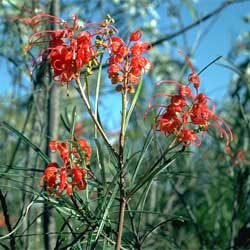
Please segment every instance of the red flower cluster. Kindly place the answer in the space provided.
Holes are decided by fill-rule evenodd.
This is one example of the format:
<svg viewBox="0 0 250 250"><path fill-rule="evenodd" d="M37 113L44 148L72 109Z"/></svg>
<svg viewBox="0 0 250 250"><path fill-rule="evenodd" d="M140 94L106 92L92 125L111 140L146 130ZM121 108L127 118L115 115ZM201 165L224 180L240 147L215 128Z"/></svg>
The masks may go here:
<svg viewBox="0 0 250 250"><path fill-rule="evenodd" d="M53 140L50 141L49 147L52 152L58 152L61 157L63 161L66 165L70 164L70 156L73 157L73 161L78 163L83 160L89 162L89 161L91 157L91 148L89 144L86 139L81 138L76 141L78 142L73 144L75 144L71 149L71 156L69 152L69 146L68 142ZM80 156L79 152L82 151L82 153Z"/></svg>
<svg viewBox="0 0 250 250"><path fill-rule="evenodd" d="M111 80L113 84L119 83L116 88L117 91L121 91L123 89L127 89L130 93L134 93L134 88L133 84L139 84L139 80L140 76L146 72L150 68L150 64L147 58L140 55L149 50L150 46L147 42L142 42L138 40L141 38L142 32L140 31L136 31L131 33L128 45L118 36L114 36L110 37L110 41L109 46L111 49L111 55L109 59L108 75ZM130 46L131 41L133 44Z"/></svg>
<svg viewBox="0 0 250 250"><path fill-rule="evenodd" d="M162 93L156 94L149 103L149 109L154 108L161 108L161 112L156 118L156 123L157 129L166 135L175 134L177 141L182 142L185 147L191 144L198 146L201 144L201 140L197 134L202 131L203 136L209 127L213 127L219 130L220 136L226 138L226 146L233 138L230 128L223 119L215 115L215 104L205 93L198 93L198 90L200 82L199 77L196 73L189 58L181 51L180 52L185 57L192 70L192 74L188 78L189 82L193 84L196 90L194 95L190 86L182 84L173 80L161 80L157 85L168 82L175 84L178 88L178 93L173 95ZM170 103L166 105L156 104L152 106L151 103L157 96L165 96L170 98Z"/></svg>
<svg viewBox="0 0 250 250"><path fill-rule="evenodd" d="M45 14L40 14L32 18L28 18L24 19L25 22L31 24L33 28L36 28L38 24L46 22L59 24L62 28L55 30L45 30L34 33L30 39L29 49L34 45L40 43L44 43L48 44L48 47L41 51L37 59L46 60L50 63L53 70L53 78L61 84L67 83L72 79L76 79L79 75L81 70L84 65L90 65L93 61L97 62L96 57L101 47L105 48L106 46L105 40L108 40L107 36L116 29L111 25L109 20L106 20L106 22L90 24L85 25L85 27L92 27L87 30L81 32L78 24L78 20L76 15L73 16L73 25L71 26L66 22L58 17Z"/></svg>
<svg viewBox="0 0 250 250"><path fill-rule="evenodd" d="M45 170L43 175L40 180L40 186L44 186L49 193L58 195L65 190L68 195L71 195L74 189L77 190L84 190L86 187L86 182L84 178L87 172L81 165L90 160L91 154L91 148L88 143L85 139L78 139L77 142L73 144L69 152L69 145L67 142L52 140L49 145L51 151L58 152L63 162L63 166L61 167L55 162L49 163Z"/></svg>

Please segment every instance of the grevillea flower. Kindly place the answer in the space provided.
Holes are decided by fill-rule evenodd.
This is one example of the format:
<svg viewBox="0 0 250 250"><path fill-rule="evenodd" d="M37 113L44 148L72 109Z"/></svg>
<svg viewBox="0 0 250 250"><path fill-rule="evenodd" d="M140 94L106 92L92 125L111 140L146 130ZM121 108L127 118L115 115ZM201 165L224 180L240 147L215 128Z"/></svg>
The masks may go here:
<svg viewBox="0 0 250 250"><path fill-rule="evenodd" d="M198 93L200 82L199 76L197 75L189 58L181 50L180 53L184 56L192 71L188 78L188 81L193 84L196 91L193 93L190 87L174 80L163 80L158 82L157 85L164 83L171 83L176 85L178 89L176 94L172 94L159 93L152 97L148 105L148 109L145 114L146 116L150 109L160 109L159 113L156 117L156 128L165 135L175 135L176 141L178 142L182 142L185 147L191 144L198 146L201 144L201 140L198 135L201 131L203 137L209 127L217 129L221 137L224 137L226 141L225 143L227 147L233 138L231 130L225 121L220 117L215 114L215 103L204 93ZM168 104L152 104L155 99L160 96L168 98L169 100Z"/></svg>
<svg viewBox="0 0 250 250"><path fill-rule="evenodd" d="M79 144L82 150L85 154L85 157L86 161L89 161L91 157L91 148L87 140L82 138L81 138L77 140L78 146Z"/></svg>
<svg viewBox="0 0 250 250"><path fill-rule="evenodd" d="M130 39L128 40L133 41L137 41L141 38L142 34L142 31L138 30L133 32L132 32L130 36Z"/></svg>
<svg viewBox="0 0 250 250"><path fill-rule="evenodd" d="M44 44L45 48L40 53L35 62L40 63L49 62L53 71L53 78L61 84L67 83L73 79L77 79L84 65L87 65L90 73L91 64L98 63L97 56L100 50L106 49L109 35L117 30L111 25L111 19L107 18L104 22L85 24L84 28L79 26L77 16L73 14L73 24L71 26L61 18L44 13L43 13L31 18L25 18L21 20L31 25L35 31L35 32L30 38L28 49L30 49L35 45ZM54 23L60 26L60 28L56 30L43 30L37 31L37 30L41 23Z"/></svg>
<svg viewBox="0 0 250 250"><path fill-rule="evenodd" d="M69 152L69 143L67 142L55 140L51 140L49 144L49 147L52 152L58 152L64 163L66 165L70 164L70 155L72 156L73 153L74 158L79 159L80 159L81 155L82 155L80 151L82 151L84 154L84 161L89 162L91 157L91 148L87 140L83 138L81 138L77 140L77 142L71 148L71 152Z"/></svg>
<svg viewBox="0 0 250 250"><path fill-rule="evenodd" d="M72 174L73 178L72 182L78 191L79 190L84 190L86 187L86 180L85 182L84 178L86 174L86 170L85 170L81 168L72 168Z"/></svg>
<svg viewBox="0 0 250 250"><path fill-rule="evenodd" d="M46 183L46 186L49 192L50 192L50 190L56 187L57 183L57 176L59 168L58 164L55 162L50 162L44 172L44 174L42 178Z"/></svg>
<svg viewBox="0 0 250 250"><path fill-rule="evenodd" d="M91 148L89 144L86 139L80 138L76 142L72 143L62 141L50 140L49 147L52 152L57 152L60 156L63 162L63 166L59 166L56 162L50 162L44 171L44 173L39 182L39 185L44 187L47 192L51 195L60 195L64 191L66 191L67 195L72 195L73 190L84 190L86 187L85 175L87 174L87 170L82 167L82 163L85 165L89 163L91 156Z"/></svg>
<svg viewBox="0 0 250 250"><path fill-rule="evenodd" d="M150 69L151 65L147 58L146 58L140 54L144 53L150 49L149 43L145 42L139 41L142 35L142 32L138 30L139 31L132 32L130 36L129 42L127 45L119 36L114 36L110 37L109 41L110 55L109 60L108 75L111 80L113 84L117 84L116 91L127 90L131 93L135 91L133 86L140 83L140 77Z"/></svg>

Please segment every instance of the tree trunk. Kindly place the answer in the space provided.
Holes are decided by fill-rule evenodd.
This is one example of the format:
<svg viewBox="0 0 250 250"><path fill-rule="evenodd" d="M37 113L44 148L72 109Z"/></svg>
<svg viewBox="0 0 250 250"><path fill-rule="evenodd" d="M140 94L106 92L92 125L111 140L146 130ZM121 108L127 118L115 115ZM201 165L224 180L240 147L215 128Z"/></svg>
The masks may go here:
<svg viewBox="0 0 250 250"><path fill-rule="evenodd" d="M50 158L52 162L56 162L56 155L51 154L48 147L50 139L58 139L59 123L59 113L60 93L60 89L58 85L54 82L50 76L50 87L48 95L47 116L47 137L46 152ZM53 211L49 205L45 203L44 206L43 227L44 229L44 246L46 250L53 249L55 245L55 236L50 236L50 232L56 232L56 221L53 215L52 217ZM51 7L50 14L56 16L60 16L60 0L51 0ZM52 24L50 28L54 30L59 28L57 24Z"/></svg>

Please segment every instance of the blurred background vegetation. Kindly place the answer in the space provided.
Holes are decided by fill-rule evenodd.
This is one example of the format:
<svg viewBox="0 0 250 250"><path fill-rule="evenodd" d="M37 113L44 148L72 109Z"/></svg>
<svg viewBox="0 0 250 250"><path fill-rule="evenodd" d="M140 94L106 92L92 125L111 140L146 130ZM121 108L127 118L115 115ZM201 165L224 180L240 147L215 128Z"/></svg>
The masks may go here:
<svg viewBox="0 0 250 250"><path fill-rule="evenodd" d="M220 54L223 58L208 68L201 78L205 90L216 89L217 83L213 82L213 87L209 86L209 72L212 67L218 81L224 79L225 94L217 90L215 95L217 107L220 114L228 123L234 133L234 140L226 154L223 141L212 131L204 139L202 146L198 148L191 148L147 185L130 202L126 212L123 245L125 249L250 249L250 159L248 154L250 145L250 88L250 1L168 0L164 1L154 0L115 0L105 1L101 0L47 1L37 0L27 1L1 0L0 5L0 60L1 64L0 117L0 238L14 230L16 231L0 241L0 249L114 249L118 204L115 200L115 190L105 201L98 185L90 184L89 197L84 194L78 199L87 200L85 213L80 219L72 213L72 204L65 197L44 205L45 195L40 200L34 200L35 195L41 191L38 182L46 165L39 152L44 152L52 159L47 147L50 138L69 139L69 134L60 117L71 113L75 105L77 107L76 132L78 137L84 137L90 140L94 152L91 162L92 171L102 176L96 158L93 126L74 89L69 86L69 96L66 95L66 87L60 89L45 75L47 65L31 70L31 63L37 53L35 49L27 54L23 53L32 29L17 21L17 17L30 17L41 12L45 12L60 16L70 22L72 14L76 13L83 23L104 20L108 13L113 17L120 36L126 40L132 30L139 29L143 30L143 39L153 44L149 57L154 67L144 79L143 89L132 118L127 139L127 156L130 162L126 176L128 184L141 153L145 154L140 171L142 172L162 149L166 138L159 136L147 137L151 121L144 121L143 117L148 100L155 92L170 91L172 87L167 85L155 88L155 82L161 79L183 79L189 72L184 60L181 56L175 56L179 47L192 58L198 71L219 55L212 48L223 46L207 35L213 27L217 26L217 37L228 31L223 24L218 26L216 21L226 13L239 24L237 34L232 33L231 41L224 41L230 47L227 54ZM120 110L119 95L107 79L106 69L104 66L99 110L102 124L115 145L119 134ZM112 182L113 164L108 151L100 145L107 174L107 184ZM206 39L215 44L205 51L211 57L196 62L196 52ZM94 95L96 78L94 73L90 80L90 97ZM85 216L91 220L92 225L98 225L101 230L86 225ZM70 210L68 214L60 210L60 204ZM230 80L222 75L224 71L230 72ZM244 9L242 16L236 15L238 8Z"/></svg>

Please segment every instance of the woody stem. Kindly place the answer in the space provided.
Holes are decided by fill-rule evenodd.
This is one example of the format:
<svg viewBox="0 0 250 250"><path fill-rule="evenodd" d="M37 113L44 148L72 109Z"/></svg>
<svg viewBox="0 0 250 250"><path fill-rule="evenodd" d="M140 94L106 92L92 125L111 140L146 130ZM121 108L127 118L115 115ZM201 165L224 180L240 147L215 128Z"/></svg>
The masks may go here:
<svg viewBox="0 0 250 250"><path fill-rule="evenodd" d="M119 161L120 181L120 206L119 213L118 230L117 228L118 233L116 243L116 250L120 250L121 248L122 233L123 231L124 217L126 204L125 193L125 185L124 187L125 182L124 175L124 153L125 131L126 118L127 100L127 90L126 83L122 94L122 115L121 128L119 140L120 147L119 148Z"/></svg>

